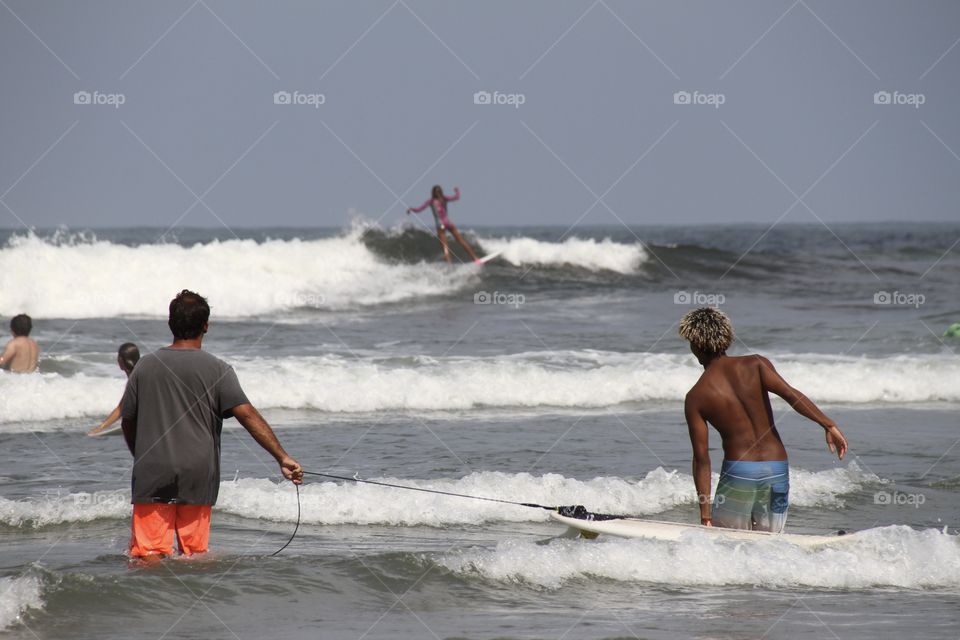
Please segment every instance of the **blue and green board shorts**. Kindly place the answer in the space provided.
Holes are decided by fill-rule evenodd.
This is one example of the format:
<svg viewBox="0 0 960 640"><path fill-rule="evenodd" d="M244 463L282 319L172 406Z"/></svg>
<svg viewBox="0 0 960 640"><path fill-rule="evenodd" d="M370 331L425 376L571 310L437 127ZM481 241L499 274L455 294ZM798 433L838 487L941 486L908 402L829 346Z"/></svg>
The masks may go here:
<svg viewBox="0 0 960 640"><path fill-rule="evenodd" d="M789 461L732 461L724 460L712 507L712 517L714 526L781 533L787 519L789 486Z"/></svg>

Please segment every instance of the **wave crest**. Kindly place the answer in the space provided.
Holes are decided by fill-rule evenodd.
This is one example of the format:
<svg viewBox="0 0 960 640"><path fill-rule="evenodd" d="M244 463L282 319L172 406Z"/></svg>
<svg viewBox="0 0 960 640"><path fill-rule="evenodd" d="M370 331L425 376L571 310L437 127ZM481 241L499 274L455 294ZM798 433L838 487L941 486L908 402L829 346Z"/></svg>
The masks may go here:
<svg viewBox="0 0 960 640"><path fill-rule="evenodd" d="M639 479L608 477L581 480L552 473L537 476L527 473L475 472L458 479L420 479L381 477L375 480L401 485L509 501L534 502L549 506L584 504L592 511L636 515L654 515L682 505L694 505L698 501L691 475L658 467ZM300 489L303 523L333 525L446 526L456 524L482 524L488 522L540 522L549 519L545 511L520 506L364 484L321 481L308 483ZM49 494L37 499L11 500L0 497L0 522L6 526L34 528L101 519L120 519L130 517L130 490L119 490ZM265 479L248 478L221 483L217 510L252 519L292 522L297 518L297 495L292 485ZM791 470L791 503L800 507L842 506L841 496L854 493L863 487L884 481L851 462L845 469L820 471ZM713 487L719 478L714 473Z"/></svg>
<svg viewBox="0 0 960 640"><path fill-rule="evenodd" d="M647 253L640 244L622 244L606 238L600 241L590 238L584 239L572 237L560 242L548 242L526 237L517 238L481 238L482 245L492 252L502 251L499 258L515 266L570 266L591 271L610 271L621 274L634 274L648 259Z"/></svg>

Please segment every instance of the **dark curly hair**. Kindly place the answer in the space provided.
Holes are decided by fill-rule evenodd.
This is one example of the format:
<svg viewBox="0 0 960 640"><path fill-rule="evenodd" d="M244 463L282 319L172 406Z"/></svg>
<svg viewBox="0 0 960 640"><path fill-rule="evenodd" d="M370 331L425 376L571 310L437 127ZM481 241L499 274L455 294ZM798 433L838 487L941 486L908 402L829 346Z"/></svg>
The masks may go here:
<svg viewBox="0 0 960 640"><path fill-rule="evenodd" d="M24 314L20 314L13 317L10 322L10 327L13 335L18 337L25 336L29 336L32 329L32 321L29 315Z"/></svg>
<svg viewBox="0 0 960 640"><path fill-rule="evenodd" d="M195 339L203 334L205 325L209 322L210 308L205 297L184 288L170 303L168 325L175 339Z"/></svg>

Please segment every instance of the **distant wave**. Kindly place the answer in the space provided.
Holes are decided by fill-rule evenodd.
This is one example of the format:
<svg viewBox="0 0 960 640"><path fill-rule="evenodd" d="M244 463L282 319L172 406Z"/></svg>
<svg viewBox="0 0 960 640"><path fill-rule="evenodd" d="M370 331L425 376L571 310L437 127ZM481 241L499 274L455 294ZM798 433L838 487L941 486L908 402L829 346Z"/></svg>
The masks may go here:
<svg viewBox="0 0 960 640"><path fill-rule="evenodd" d="M185 246L171 243L128 245L98 239L94 234L55 234L44 239L34 234L12 236L0 251L0 316L24 312L39 318L162 317L171 296L185 287L206 295L219 318L254 317L291 309L343 310L446 295L468 290L479 282L479 271L470 264L453 270L443 263L436 237L422 231L406 228L387 231L359 224L339 236L310 240L217 240ZM626 274L633 273L647 258L641 246L575 238L558 243L522 238L480 240L486 251L503 250L502 259L513 265L570 266L587 270Z"/></svg>
<svg viewBox="0 0 960 640"><path fill-rule="evenodd" d="M175 244L122 245L89 237L77 242L64 243L31 235L12 237L0 252L0 316L26 312L36 317L77 318L131 316L164 316L171 297L182 288L191 288L207 296L218 317L248 317L297 308L338 310L448 294L461 290L476 279L475 268L450 270L440 263L392 264L377 257L361 240L363 229L357 228L341 236L312 240L229 240L182 246Z"/></svg>
<svg viewBox="0 0 960 640"><path fill-rule="evenodd" d="M236 359L232 362L252 401L262 408L307 409L338 413L529 408L603 408L625 403L680 402L702 371L688 355L583 351L549 351L490 357L402 358L347 358L335 356ZM780 373L817 402L849 404L960 402L960 361L951 356L899 356L880 358L793 354L773 357ZM124 380L118 376L42 374L27 376L0 373L0 422L11 425L3 430L36 429L36 422L105 415L122 395ZM455 393L436 394L439 388L456 389Z"/></svg>

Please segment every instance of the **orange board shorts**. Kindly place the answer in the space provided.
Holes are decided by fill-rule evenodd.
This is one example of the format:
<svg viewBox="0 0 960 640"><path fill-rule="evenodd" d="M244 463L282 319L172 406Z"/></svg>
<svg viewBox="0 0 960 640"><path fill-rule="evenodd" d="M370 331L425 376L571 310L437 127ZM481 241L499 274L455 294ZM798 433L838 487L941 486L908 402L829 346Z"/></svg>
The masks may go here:
<svg viewBox="0 0 960 640"><path fill-rule="evenodd" d="M200 505L153 503L135 503L133 507L132 530L129 554L134 557L143 557L153 555L171 555L173 551L173 542L176 537L180 553L187 556L208 551L211 505Z"/></svg>

